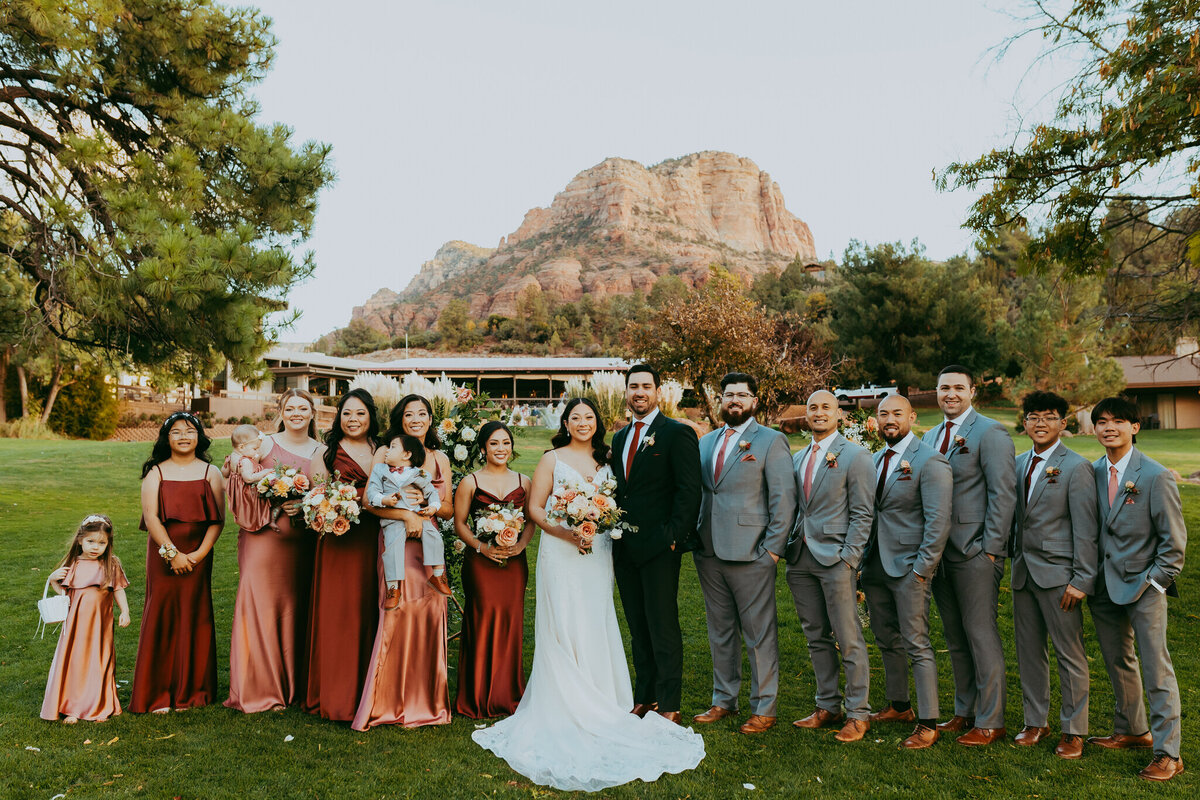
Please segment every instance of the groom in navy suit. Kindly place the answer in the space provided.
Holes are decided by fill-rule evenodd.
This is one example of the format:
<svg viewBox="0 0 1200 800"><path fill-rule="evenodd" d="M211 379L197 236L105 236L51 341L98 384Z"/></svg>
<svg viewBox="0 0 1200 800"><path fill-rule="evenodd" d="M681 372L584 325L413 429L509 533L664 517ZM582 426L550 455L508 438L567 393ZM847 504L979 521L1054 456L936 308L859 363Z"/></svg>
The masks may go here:
<svg viewBox="0 0 1200 800"><path fill-rule="evenodd" d="M696 527L701 498L700 459L697 434L691 427L662 415L658 409L660 377L653 367L641 363L626 370L626 403L633 416L632 423L617 433L612 441L611 465L617 484L617 503L625 512L624 520L637 528L614 543L614 571L630 633L635 675L633 713L642 716L652 710L677 723L680 719L683 647L678 614L677 594L683 544Z"/></svg>

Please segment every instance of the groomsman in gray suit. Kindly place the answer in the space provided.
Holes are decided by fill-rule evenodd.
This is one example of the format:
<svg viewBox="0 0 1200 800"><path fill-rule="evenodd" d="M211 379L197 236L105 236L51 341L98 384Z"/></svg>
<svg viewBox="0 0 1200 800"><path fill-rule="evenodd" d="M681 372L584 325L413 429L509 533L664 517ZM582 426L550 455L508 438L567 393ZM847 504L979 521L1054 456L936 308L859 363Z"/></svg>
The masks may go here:
<svg viewBox="0 0 1200 800"><path fill-rule="evenodd" d="M1097 404L1090 413L1097 437L1107 454L1094 462L1094 479L1098 494L1100 567L1095 593L1089 603L1101 651L1115 695L1114 733L1110 736L1089 738L1089 743L1108 748L1154 748L1154 760L1138 774L1145 779L1166 782L1182 772L1179 688L1167 646L1167 595L1178 596L1175 581L1183 567L1187 536L1177 484L1169 470L1139 452L1133 444L1140 427L1138 406L1125 398L1110 397ZM1150 716L1148 725L1141 683L1149 699Z"/></svg>
<svg viewBox="0 0 1200 800"><path fill-rule="evenodd" d="M929 638L929 604L932 579L950 534L950 515L953 478L946 459L910 432L917 417L906 397L894 395L883 400L877 408L877 420L887 448L876 455L875 519L871 542L862 573L862 584L866 595L875 641L882 651L888 707L870 717L870 722L918 722L911 735L901 744L908 749L924 749L937 742L938 683L935 653ZM919 715L913 713L909 700L908 665L911 660Z"/></svg>
<svg viewBox="0 0 1200 800"><path fill-rule="evenodd" d="M933 588L952 664L955 687L955 710L952 719L937 726L944 732L968 731L956 739L961 745L985 746L1005 736L1006 675L1004 654L998 626L999 591L1016 502L1015 446L1004 425L975 412L971 404L976 392L972 373L964 366L953 365L945 367L938 376L937 401L945 416L943 422L925 434L924 440L950 461L954 480L951 534Z"/></svg>
<svg viewBox="0 0 1200 800"><path fill-rule="evenodd" d="M1057 661L1061 697L1060 718L1062 735L1054 753L1066 759L1080 758L1088 728L1089 670L1083 639L1082 599L1093 592L1096 575L1098 527L1095 484L1092 464L1060 442L1069 407L1067 401L1054 393L1035 391L1022 398L1024 429L1034 447L1017 458L1018 490L1013 532L1011 577L1017 657L1023 696L1024 726L1014 739L1017 745L1034 746L1049 734L1048 720L1050 693L1047 635L1053 643Z"/></svg>
<svg viewBox="0 0 1200 800"><path fill-rule="evenodd" d="M694 718L695 723L712 723L736 712L741 680L741 645L738 633L744 636L751 666L750 718L739 728L743 734L760 733L776 724L779 666L775 594L776 564L784 552L796 511L796 490L791 468L790 448L785 435L758 424L753 416L757 408L757 379L745 373L731 372L722 377L721 413L725 425L700 439L702 496L698 525L701 546L693 556L705 603L714 679L712 708Z"/></svg>
<svg viewBox="0 0 1200 800"><path fill-rule="evenodd" d="M874 509L875 472L870 452L838 434L840 412L835 395L822 389L808 397L807 418L813 443L792 457L798 501L797 519L788 544L786 576L808 645L817 687L815 712L792 724L801 728L821 728L845 722L835 738L842 742L859 741L869 728L869 659L857 610L856 575L871 534ZM839 685L839 647L846 672L845 711Z"/></svg>

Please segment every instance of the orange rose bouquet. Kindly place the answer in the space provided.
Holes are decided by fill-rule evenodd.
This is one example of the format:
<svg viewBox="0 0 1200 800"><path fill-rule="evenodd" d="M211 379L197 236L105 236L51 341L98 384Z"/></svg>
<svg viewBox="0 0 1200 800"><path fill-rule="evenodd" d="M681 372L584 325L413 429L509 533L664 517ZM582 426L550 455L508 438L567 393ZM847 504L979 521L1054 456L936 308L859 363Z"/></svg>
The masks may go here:
<svg viewBox="0 0 1200 800"><path fill-rule="evenodd" d="M606 534L613 540L620 539L625 532L636 532L637 528L621 520L624 513L615 502L616 481L610 477L597 482L593 478L582 481L556 482L550 499L549 518L553 521L576 530L579 535L581 549L590 553L596 536Z"/></svg>
<svg viewBox="0 0 1200 800"><path fill-rule="evenodd" d="M503 547L511 547L517 543L525 524L524 510L512 503L498 504L494 502L476 514L473 526L476 536L481 542L494 544Z"/></svg>
<svg viewBox="0 0 1200 800"><path fill-rule="evenodd" d="M301 504L306 525L313 530L321 534L343 535L350 529L351 525L358 522L361 509L356 488L352 483L340 481L340 472L331 477L317 481L303 499Z"/></svg>

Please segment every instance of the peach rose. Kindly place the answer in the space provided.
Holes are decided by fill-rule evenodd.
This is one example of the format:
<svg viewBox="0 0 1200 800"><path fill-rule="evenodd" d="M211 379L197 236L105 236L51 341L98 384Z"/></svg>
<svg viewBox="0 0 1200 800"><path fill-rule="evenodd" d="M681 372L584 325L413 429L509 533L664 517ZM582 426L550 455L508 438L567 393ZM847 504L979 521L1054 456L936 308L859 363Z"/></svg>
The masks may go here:
<svg viewBox="0 0 1200 800"><path fill-rule="evenodd" d="M310 487L310 482L308 477L303 474L297 474L293 480L295 490L302 492L307 491Z"/></svg>
<svg viewBox="0 0 1200 800"><path fill-rule="evenodd" d="M606 511L610 509L613 504L611 499L607 496L602 494L598 494L593 499L594 506L602 511Z"/></svg>
<svg viewBox="0 0 1200 800"><path fill-rule="evenodd" d="M342 535L349 531L350 525L349 521L343 517L339 517L332 523L332 533L336 535Z"/></svg>
<svg viewBox="0 0 1200 800"><path fill-rule="evenodd" d="M591 521L585 521L580 524L578 530L581 537L585 542L591 541L595 536L597 531L597 527L595 523Z"/></svg>
<svg viewBox="0 0 1200 800"><path fill-rule="evenodd" d="M496 544L501 547L511 547L515 545L519 538L519 531L511 527L504 527L496 536Z"/></svg>

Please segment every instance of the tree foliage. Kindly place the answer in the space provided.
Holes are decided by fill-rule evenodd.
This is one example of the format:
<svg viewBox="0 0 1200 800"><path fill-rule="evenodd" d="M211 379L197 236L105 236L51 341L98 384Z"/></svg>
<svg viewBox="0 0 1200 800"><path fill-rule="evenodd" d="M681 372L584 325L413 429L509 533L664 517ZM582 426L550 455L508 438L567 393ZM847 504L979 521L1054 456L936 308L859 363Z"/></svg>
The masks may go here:
<svg viewBox="0 0 1200 800"><path fill-rule="evenodd" d="M1033 0L1034 22L1030 32L1045 37L1045 54L1081 65L1063 87L1052 120L1024 130L1018 145L991 151L972 162L951 164L938 179L941 186L986 189L973 206L967 224L988 236L1015 225L1032 233L1024 252L1034 270L1075 275L1132 269L1138 277L1154 279L1156 292L1110 308L1116 316L1181 332L1194 330L1200 306L1200 242L1196 214L1200 185L1200 4L1193 0L1143 0L1133 3L1110 0ZM1158 251L1152 263L1140 257L1152 249Z"/></svg>
<svg viewBox="0 0 1200 800"><path fill-rule="evenodd" d="M247 92L269 70L274 43L269 20L254 9L227 9L206 0L67 0L61 3L9 0L0 7L0 256L30 282L37 326L80 349L119 352L125 360L152 367L171 361L180 353L224 356L239 370L251 370L270 341L265 315L286 309L286 292L313 270L311 254L296 262L289 251L310 233L319 189L332 179L327 144L293 145L288 127L255 123L258 107Z"/></svg>
<svg viewBox="0 0 1200 800"><path fill-rule="evenodd" d="M1005 326L1005 305L996 287L983 280L969 261L959 256L939 265L926 259L919 245L884 244L869 248L859 243L851 243L830 289L832 349L848 361L839 371L844 381L884 383L894 381L903 392L908 386L931 387L939 370L948 363L959 363L972 369L981 377L997 375L1005 361L998 334Z"/></svg>
<svg viewBox="0 0 1200 800"><path fill-rule="evenodd" d="M754 375L758 381L760 403L768 419L784 403L797 401L811 390L827 383L832 372L831 355L798 317L790 314L770 315L746 295L746 287L725 269L713 266L709 281L700 289L653 311L645 322L627 327L624 341L635 356L655 364L665 374L691 384L705 399L709 420L717 425L719 408L713 391L724 373L740 370Z"/></svg>

